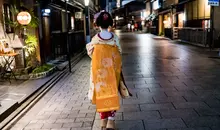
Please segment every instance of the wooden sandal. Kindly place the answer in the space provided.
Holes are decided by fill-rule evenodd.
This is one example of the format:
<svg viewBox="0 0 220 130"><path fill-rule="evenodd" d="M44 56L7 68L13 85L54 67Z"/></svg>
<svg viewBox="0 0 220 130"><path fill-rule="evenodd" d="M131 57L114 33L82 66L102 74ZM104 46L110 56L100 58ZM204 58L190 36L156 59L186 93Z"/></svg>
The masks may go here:
<svg viewBox="0 0 220 130"><path fill-rule="evenodd" d="M113 120L108 120L106 128L106 130L115 130L115 121Z"/></svg>
<svg viewBox="0 0 220 130"><path fill-rule="evenodd" d="M101 122L101 130L106 130L106 128L108 120L106 119L102 119Z"/></svg>

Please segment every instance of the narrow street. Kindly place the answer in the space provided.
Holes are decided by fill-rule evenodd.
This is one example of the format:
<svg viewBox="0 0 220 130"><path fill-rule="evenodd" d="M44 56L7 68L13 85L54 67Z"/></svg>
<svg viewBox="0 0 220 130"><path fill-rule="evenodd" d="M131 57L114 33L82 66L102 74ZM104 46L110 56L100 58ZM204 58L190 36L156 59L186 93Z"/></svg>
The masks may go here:
<svg viewBox="0 0 220 130"><path fill-rule="evenodd" d="M208 59L208 52L200 48L187 45L177 44L172 41L158 39L154 39L152 34L144 34L120 33L118 30L117 34L119 35L123 52L123 72L128 86L133 94L133 98L121 100L121 110L117 112L116 122L118 130L220 130L220 82L219 78L220 74L220 59ZM99 116L96 112L94 107L87 98L87 93L89 85L90 58L86 56L73 68L73 72L65 77L50 90L36 105L17 122L14 125L10 130L96 130L100 130L99 123Z"/></svg>

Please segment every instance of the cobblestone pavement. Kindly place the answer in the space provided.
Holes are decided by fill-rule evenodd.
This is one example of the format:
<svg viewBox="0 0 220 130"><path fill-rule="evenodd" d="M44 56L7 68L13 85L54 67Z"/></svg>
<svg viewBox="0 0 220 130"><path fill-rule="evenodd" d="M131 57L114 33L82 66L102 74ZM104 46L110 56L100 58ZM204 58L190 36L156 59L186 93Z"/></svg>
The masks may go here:
<svg viewBox="0 0 220 130"><path fill-rule="evenodd" d="M133 34L123 33L120 38L123 50L123 72L126 78L126 82L134 96L129 99L125 99L121 100L121 110L117 112L116 122L118 130L220 130L220 82L219 78L220 74L220 63L218 60L206 58L208 53L200 48L178 44L165 40L154 40L151 35L145 34L141 34L137 35ZM27 113L13 126L12 130L20 130L22 129L29 130L99 130L99 116L95 113L95 108L87 99L87 92L89 80L89 71L90 59L86 56L75 68L75 72L70 74L56 85Z"/></svg>

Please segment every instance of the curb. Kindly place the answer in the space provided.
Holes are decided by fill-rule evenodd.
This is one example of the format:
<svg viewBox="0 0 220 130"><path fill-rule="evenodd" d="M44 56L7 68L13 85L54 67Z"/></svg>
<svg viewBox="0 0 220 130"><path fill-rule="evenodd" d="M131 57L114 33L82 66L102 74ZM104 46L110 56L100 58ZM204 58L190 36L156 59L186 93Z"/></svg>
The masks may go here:
<svg viewBox="0 0 220 130"><path fill-rule="evenodd" d="M209 47L201 44L197 44L192 42L190 42L183 40L174 40L172 41L179 42L180 42L190 45L201 48L208 49Z"/></svg>
<svg viewBox="0 0 220 130"><path fill-rule="evenodd" d="M155 37L154 35L153 39L158 40L166 40L170 41L171 39L165 37L157 36Z"/></svg>
<svg viewBox="0 0 220 130"><path fill-rule="evenodd" d="M49 70L48 71L35 74L31 74L27 75L16 76L16 79L25 80L31 79L30 80L43 78L47 77L51 75L56 71L56 67L54 67Z"/></svg>

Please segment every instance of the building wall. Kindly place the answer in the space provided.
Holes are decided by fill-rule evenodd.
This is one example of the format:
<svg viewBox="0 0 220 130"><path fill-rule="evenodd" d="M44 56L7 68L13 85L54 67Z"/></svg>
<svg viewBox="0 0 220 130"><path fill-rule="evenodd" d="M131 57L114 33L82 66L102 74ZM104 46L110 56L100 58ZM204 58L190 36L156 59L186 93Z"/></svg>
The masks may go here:
<svg viewBox="0 0 220 130"><path fill-rule="evenodd" d="M1 8L3 4L3 0L0 0L0 6ZM0 14L2 14L2 9L0 9ZM0 20L2 20L2 15L0 15Z"/></svg>
<svg viewBox="0 0 220 130"><path fill-rule="evenodd" d="M100 0L94 0L93 2L97 11L101 10L100 9Z"/></svg>
<svg viewBox="0 0 220 130"><path fill-rule="evenodd" d="M3 29L1 23L0 21L0 36L1 39L4 35ZM0 7L2 7L3 3L3 2L4 1L0 0ZM0 20L1 22L2 20L2 15L0 15ZM2 14L2 9L0 9L0 14Z"/></svg>
<svg viewBox="0 0 220 130"><path fill-rule="evenodd" d="M164 32L163 23L163 15L159 15L159 33Z"/></svg>
<svg viewBox="0 0 220 130"><path fill-rule="evenodd" d="M149 2L146 2L146 14L148 17L151 13L151 4L150 6L151 2L147 1Z"/></svg>
<svg viewBox="0 0 220 130"><path fill-rule="evenodd" d="M209 20L210 18L210 9L211 9L209 5L208 4L208 0L197 0L190 2L185 5L185 12L184 10L186 17L186 26L191 27L203 27L204 25L204 20Z"/></svg>
<svg viewBox="0 0 220 130"><path fill-rule="evenodd" d="M220 27L219 22L220 24L220 16L219 18L220 14L220 7L214 7L214 22L213 20L214 24L215 34L215 38L217 38L220 33Z"/></svg>

